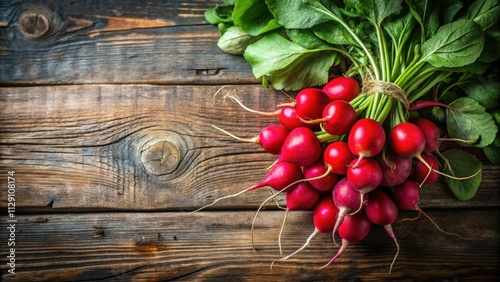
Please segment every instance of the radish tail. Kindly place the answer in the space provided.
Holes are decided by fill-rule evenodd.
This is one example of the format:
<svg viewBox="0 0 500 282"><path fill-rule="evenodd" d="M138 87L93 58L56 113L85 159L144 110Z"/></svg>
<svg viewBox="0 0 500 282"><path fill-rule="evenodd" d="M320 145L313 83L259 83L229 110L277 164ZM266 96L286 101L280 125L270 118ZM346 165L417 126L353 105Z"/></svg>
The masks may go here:
<svg viewBox="0 0 500 282"><path fill-rule="evenodd" d="M393 238L394 241L396 245L397 249L396 253L390 266L389 273L390 274L392 270L394 264L399 253L400 249L399 243L394 233L391 225L389 224L390 225L385 225L384 227L391 238Z"/></svg>
<svg viewBox="0 0 500 282"><path fill-rule="evenodd" d="M446 164L449 170L454 177L455 175L452 168L450 163L449 163L448 159L446 159L444 155L438 150L435 151L435 152Z"/></svg>
<svg viewBox="0 0 500 282"><path fill-rule="evenodd" d="M421 213L419 212L417 216L418 217L412 218L404 218L397 221L395 222L397 223L405 221L412 221L416 220L420 217Z"/></svg>
<svg viewBox="0 0 500 282"><path fill-rule="evenodd" d="M343 252L347 247L349 243L347 240L343 239L342 240L342 244L337 253L329 262L320 268L320 269L324 268L328 266L336 260Z"/></svg>
<svg viewBox="0 0 500 282"><path fill-rule="evenodd" d="M248 138L242 138L235 135L225 130L214 125L211 126L218 130L235 139L239 141L250 143L259 143L259 141L258 137Z"/></svg>
<svg viewBox="0 0 500 282"><path fill-rule="evenodd" d="M364 193L361 193L360 191L360 198L361 196L360 205L358 208L355 212L348 214L352 216L353 215L357 213L363 208L363 203L364 205L363 201Z"/></svg>
<svg viewBox="0 0 500 282"><path fill-rule="evenodd" d="M302 246L298 249L289 255L281 259L282 261L286 260L294 255L298 253L304 249L309 245L311 240L319 233L319 231L316 227L315 230L313 232L307 239L303 246Z"/></svg>
<svg viewBox="0 0 500 282"><path fill-rule="evenodd" d="M225 85L221 87L220 87L215 93L213 96L214 101L216 97L219 93L220 92L225 88L227 87L231 87L229 85Z"/></svg>
<svg viewBox="0 0 500 282"><path fill-rule="evenodd" d="M220 201L221 200L236 197L246 192L248 190L244 190L239 192L238 193L222 197L215 200L211 203L201 207L193 211L188 213L189 214L190 214L194 213L211 206Z"/></svg>
<svg viewBox="0 0 500 282"><path fill-rule="evenodd" d="M256 220L256 219L258 215L265 203L274 198L275 198L276 195L280 193L279 192L275 194L274 194L270 197L269 197L264 201L262 203L257 210L252 222L251 229L251 245L254 251L257 251L255 247L254 246L254 227Z"/></svg>
<svg viewBox="0 0 500 282"><path fill-rule="evenodd" d="M338 247L338 243L337 243L335 238L335 234L338 228L342 222L347 213L347 209L345 208L340 208L339 211L336 222L335 223L332 233L332 238L335 245L336 246Z"/></svg>
<svg viewBox="0 0 500 282"><path fill-rule="evenodd" d="M273 199L277 207L278 208L282 210L287 211L287 208L286 207L282 207L276 198L277 197L273 197ZM269 188L269 192L270 190L271 195L275 195L273 191L274 191L273 189Z"/></svg>
<svg viewBox="0 0 500 282"><path fill-rule="evenodd" d="M360 155L358 158L358 159L354 165L352 165L352 168L356 168L359 164L362 159L363 159L363 155Z"/></svg>
<svg viewBox="0 0 500 282"><path fill-rule="evenodd" d="M483 169L480 169L475 173L469 176L463 177L457 177L450 175L449 175L438 170L433 169L421 156L419 153L418 155L414 156L423 163L428 169L433 171L443 176L456 180L464 180L469 179L479 174L482 170ZM422 185L421 183L420 186ZM430 174L430 171L429 172Z"/></svg>
<svg viewBox="0 0 500 282"><path fill-rule="evenodd" d="M278 237L278 241L280 256L282 256L282 248L281 241L282 235L284 228L286 220L289 210L286 210L284 216L283 220Z"/></svg>
<svg viewBox="0 0 500 282"><path fill-rule="evenodd" d="M229 94L224 97L225 98L229 98L233 101L240 105L244 110L254 113L266 116L277 116L281 113L281 109L279 109L273 112L264 112L256 110L254 110L245 106L237 96L233 94Z"/></svg>
<svg viewBox="0 0 500 282"><path fill-rule="evenodd" d="M415 208L415 209L431 221L431 222L437 229L443 233L450 235L452 235L456 236L461 239L466 240L472 240L472 238L469 238L463 237L458 234L451 232L450 232L444 230L435 223L433 219L422 210L418 207Z"/></svg>

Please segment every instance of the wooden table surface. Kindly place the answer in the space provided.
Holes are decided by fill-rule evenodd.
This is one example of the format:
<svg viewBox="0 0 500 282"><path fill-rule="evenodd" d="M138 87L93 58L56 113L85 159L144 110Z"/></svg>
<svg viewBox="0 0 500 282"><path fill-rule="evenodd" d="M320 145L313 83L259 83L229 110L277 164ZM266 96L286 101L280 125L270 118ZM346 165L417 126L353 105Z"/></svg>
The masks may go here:
<svg viewBox="0 0 500 282"><path fill-rule="evenodd" d="M270 266L272 261L280 258L277 239L284 213L271 202L257 218L253 236L256 251L252 250L250 228L257 206L271 194L265 188L217 204L211 208L194 214L187 213L219 197L235 193L260 180L274 159L256 145L235 141L210 126L217 125L238 135L250 137L275 120L242 111L233 103L222 101L223 93L236 93L252 108L271 111L279 103L289 101L285 94L261 87L242 57L225 54L216 47L219 31L204 21L203 12L218 1L133 0L87 1L54 0L46 1L0 0L0 190L1 208L0 233L1 281L337 281L423 280L436 281L498 281L500 270L500 168L491 164L478 150L474 152L484 163L482 184L476 197L468 202L456 201L442 182L422 188L420 206L444 229L472 239L465 240L439 232L425 217L393 224L402 251L390 275L388 271L395 252L394 242L377 226L363 242L350 245L341 258L328 268L319 269L337 250L329 234L319 234L307 249L288 260ZM283 234L283 250L286 255L301 246L312 231L311 212L290 212ZM16 201L10 220L7 216L9 196ZM15 274L9 273L9 257L15 255ZM402 212L400 218L414 218L417 212ZM224 85L219 95L213 96Z"/></svg>

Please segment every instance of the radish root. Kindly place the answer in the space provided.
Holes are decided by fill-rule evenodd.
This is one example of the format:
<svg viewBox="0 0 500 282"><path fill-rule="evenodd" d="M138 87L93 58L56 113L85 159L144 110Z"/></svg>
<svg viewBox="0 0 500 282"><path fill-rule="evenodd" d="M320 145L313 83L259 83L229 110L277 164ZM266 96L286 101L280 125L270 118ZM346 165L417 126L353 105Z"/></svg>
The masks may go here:
<svg viewBox="0 0 500 282"><path fill-rule="evenodd" d="M400 248L399 243L394 233L391 225L385 225L384 227L391 238L393 238L394 241L396 245L397 250L392 262L389 269L389 274L391 273L393 266L397 258L400 251Z"/></svg>
<svg viewBox="0 0 500 282"><path fill-rule="evenodd" d="M421 213L418 213L417 217L413 218L404 218L397 221L395 222L398 223L405 221L412 221L416 220L420 218Z"/></svg>
<svg viewBox="0 0 500 282"><path fill-rule="evenodd" d="M265 112L252 109L243 104L243 103L240 98L236 95L231 93L232 94L226 94L223 99L227 99L228 98L239 105L245 110L249 112L266 116L277 116L281 113L281 109L279 109L273 112Z"/></svg>
<svg viewBox="0 0 500 282"><path fill-rule="evenodd" d="M284 216L283 220L278 237L278 243L280 255L281 256L283 255L282 248L281 240L283 231L284 229L285 224L289 210L286 210Z"/></svg>
<svg viewBox="0 0 500 282"><path fill-rule="evenodd" d="M244 190L235 194L229 195L219 198L215 200L211 203L201 207L193 211L188 213L188 214L192 214L199 211L211 206L215 204L221 200L231 198L236 197L246 192L248 190Z"/></svg>
<svg viewBox="0 0 500 282"><path fill-rule="evenodd" d="M417 154L415 157L425 165L429 170L429 171L426 177L422 183L420 183L420 187L421 187L432 171L440 175L456 180L464 180L469 179L476 176L477 175L483 170L481 169L480 169L475 173L469 176L463 177L458 177L451 175L449 175L433 168L426 162L420 154Z"/></svg>
<svg viewBox="0 0 500 282"><path fill-rule="evenodd" d="M349 244L349 242L347 240L343 239L342 242L342 244L337 253L328 263L321 267L319 268L322 269L328 266L336 260L343 252L347 247Z"/></svg>
<svg viewBox="0 0 500 282"><path fill-rule="evenodd" d="M433 225L440 231L443 233L450 235L456 236L461 239L466 240L471 240L474 238L467 238L455 233L446 231L441 228L434 220L421 209L419 207L415 207L415 211L416 210L430 220Z"/></svg>
<svg viewBox="0 0 500 282"><path fill-rule="evenodd" d="M235 135L229 132L214 125L211 126L218 130L235 139L239 141L250 143L258 143L259 141L258 137L248 138L242 138Z"/></svg>
<svg viewBox="0 0 500 282"><path fill-rule="evenodd" d="M319 232L318 228L317 230L316 228L307 239L303 246L302 246L298 249L289 255L280 259L280 261L284 261L288 259L298 253L304 249L309 245L311 241Z"/></svg>
<svg viewBox="0 0 500 282"><path fill-rule="evenodd" d="M281 193L284 192L295 185L302 182L316 180L320 179L327 176L331 172L331 168L328 168L326 172L322 175L310 178L306 178L298 180L290 184L276 193L264 200L261 204L257 210L252 222L251 229L251 245L254 250L256 250L254 246L253 234L254 226L258 213L259 213L265 204L267 202Z"/></svg>

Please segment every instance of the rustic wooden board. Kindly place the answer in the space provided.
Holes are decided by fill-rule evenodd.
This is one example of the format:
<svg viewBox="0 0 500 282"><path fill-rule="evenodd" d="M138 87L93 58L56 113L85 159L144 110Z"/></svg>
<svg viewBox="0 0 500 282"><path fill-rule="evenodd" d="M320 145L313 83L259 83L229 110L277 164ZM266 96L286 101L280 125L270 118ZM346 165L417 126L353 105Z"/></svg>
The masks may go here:
<svg viewBox="0 0 500 282"><path fill-rule="evenodd" d="M256 82L248 65L242 57L225 54L217 47L216 43L220 35L217 28L208 24L204 19L203 13L209 7L213 7L218 1L156 1L139 2L131 0L91 4L87 2L65 0L67 1L36 1L36 5L30 1L4 1L0 3L0 84L63 84L104 83L203 84L252 83ZM31 25L23 25L22 21L27 13L35 13L38 20L45 16L47 29L37 30ZM38 27L43 26L43 21Z"/></svg>
<svg viewBox="0 0 500 282"><path fill-rule="evenodd" d="M215 46L219 36L217 28L204 22L203 11L223 1L198 0L194 1L159 0L83 1L60 0L34 1L0 1L0 185L6 187L8 171L15 171L16 191L16 276L7 275L8 265L3 264L0 280L5 281L296 281L498 281L500 274L500 168L488 162L480 150L470 150L485 163L481 188L473 200L465 202L456 201L441 181L422 189L420 206L444 229L474 240L464 240L440 232L425 218L393 224L402 249L391 275L387 273L395 251L394 243L380 227L374 227L369 237L359 244L352 244L335 264L325 269L319 269L336 251L329 234L319 234L307 249L285 262L278 262L270 270L270 263L280 257L276 240L284 213L270 202L256 221L254 237L257 253L251 247L250 227L256 208L271 193L265 189L223 201L204 211L193 214L186 213L223 196L236 193L262 179L274 159L256 145L237 142L209 126L214 124L242 137L251 137L275 119L245 112L229 101L223 103L223 94L236 93L251 108L274 111L276 104L289 101L284 94L264 89L252 75L251 69L242 57L225 54ZM291 212L283 234L283 250L288 254L301 246L313 229L310 212ZM5 245L0 250L4 263L10 251L7 244L10 223L4 215L0 219L0 234ZM7 211L7 188L0 190L0 210ZM416 212L401 212L400 218L414 218ZM222 85L228 85L215 97ZM283 195L277 198L284 205Z"/></svg>
<svg viewBox="0 0 500 282"><path fill-rule="evenodd" d="M83 85L73 86L19 87L2 89L0 119L1 127L0 144L1 154L0 171L15 171L20 208L86 209L165 210L193 209L209 203L216 198L238 192L263 178L275 157L267 154L257 145L236 141L211 127L215 124L240 136L251 137L266 125L278 122L274 118L261 116L243 111L235 103L222 99L226 93L238 94L252 109L273 110L277 104L290 101L286 95L255 85L230 86L223 89L213 98L220 86ZM469 202L457 202L443 185L439 183L422 189L422 207L499 207L499 185L500 171L496 166L485 164L483 174L483 184L477 196ZM265 189L218 203L215 208L254 208L271 194ZM6 189L0 191L2 205L6 206Z"/></svg>
<svg viewBox="0 0 500 282"><path fill-rule="evenodd" d="M229 281L337 281L341 280L370 281L374 280L491 281L500 273L500 232L498 228L499 211L475 211L462 214L451 211L434 212L430 213L443 228L475 239L465 240L441 233L424 218L394 224L394 229L400 241L401 251L391 274L387 271L395 253L394 243L385 233L382 227L374 226L369 236L362 242L350 245L339 259L330 267L319 270L336 251L330 235L325 233L317 235L312 241L309 247L287 261L275 263L271 271L270 262L280 258L277 240L283 213L278 211L266 211L257 218L254 235L255 251L251 247L250 226L254 213L241 212L202 212L190 215L183 213L115 213L49 214L18 216L16 226L16 273L14 277L2 272L2 281L94 281L98 280L115 281ZM310 212L291 212L283 234L283 250L286 255L301 246L313 229ZM2 234L6 232L6 223L2 220L0 226ZM7 252L3 247L0 254L5 258ZM404 213L402 217L413 216L413 213Z"/></svg>

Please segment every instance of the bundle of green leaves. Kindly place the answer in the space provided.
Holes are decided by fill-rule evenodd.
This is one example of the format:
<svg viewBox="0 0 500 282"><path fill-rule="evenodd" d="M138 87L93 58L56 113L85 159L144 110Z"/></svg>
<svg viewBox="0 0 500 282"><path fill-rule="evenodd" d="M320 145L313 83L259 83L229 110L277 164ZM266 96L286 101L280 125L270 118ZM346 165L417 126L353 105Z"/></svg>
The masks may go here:
<svg viewBox="0 0 500 282"><path fill-rule="evenodd" d="M261 79L265 86L283 90L298 90L308 87L324 85L332 75L332 69L340 69L342 75L357 78L363 86L368 80L383 83L392 83L400 88L404 99L365 88L359 97L351 102L359 116L375 119L389 129L411 117L420 115L443 124L449 137L465 141L460 145L481 147L492 163L500 164L500 86L499 78L500 40L500 0L461 1L457 0L434 1L426 0L391 0L385 1L361 0L228 0L223 3L207 10L205 16L208 22L218 25L221 35L217 44L224 52L242 55L251 66L255 77ZM481 169L482 165L474 156L460 150L452 150L446 154L456 176ZM458 199L466 200L474 196L481 179L481 174L464 181L449 180L448 184ZM417 104L423 101L430 101L428 108L404 106Z"/></svg>

